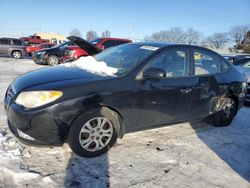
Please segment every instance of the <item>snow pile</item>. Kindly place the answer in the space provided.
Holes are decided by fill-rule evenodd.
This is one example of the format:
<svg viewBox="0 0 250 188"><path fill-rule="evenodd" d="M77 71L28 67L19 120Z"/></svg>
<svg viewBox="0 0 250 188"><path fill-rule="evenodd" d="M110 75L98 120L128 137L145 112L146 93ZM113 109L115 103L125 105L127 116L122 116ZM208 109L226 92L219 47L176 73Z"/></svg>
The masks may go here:
<svg viewBox="0 0 250 188"><path fill-rule="evenodd" d="M97 61L94 57L90 56L86 56L88 57L81 57L75 61L70 63L61 64L61 66L70 67L74 67L94 73L96 73L104 76L106 75L113 76L117 76L115 75L119 69L107 66L107 64L103 61Z"/></svg>
<svg viewBox="0 0 250 188"><path fill-rule="evenodd" d="M6 133L4 132L6 131L0 131L0 158L3 159L3 158L10 159L14 159L19 158L20 154L20 150L19 149L16 145L16 141L13 139L11 139L11 135Z"/></svg>

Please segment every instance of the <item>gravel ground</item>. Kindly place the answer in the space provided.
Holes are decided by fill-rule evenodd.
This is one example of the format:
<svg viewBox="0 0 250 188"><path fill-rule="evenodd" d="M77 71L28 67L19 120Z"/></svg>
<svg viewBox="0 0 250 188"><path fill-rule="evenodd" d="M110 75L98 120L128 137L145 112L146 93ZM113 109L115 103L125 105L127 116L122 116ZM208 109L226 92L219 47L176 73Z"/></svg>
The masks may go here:
<svg viewBox="0 0 250 188"><path fill-rule="evenodd" d="M95 158L89 159L81 158L73 154L65 143L64 147L54 148L38 148L21 145L14 140L7 130L6 118L4 113L2 100L6 89L13 79L19 75L31 70L43 67L35 64L30 59L15 60L11 58L0 57L0 99L1 97L0 109L0 187L74 187L95 188L109 187L120 188L131 187L135 188L146 187L152 188L157 187L190 187L194 188L207 187L218 187L233 188L237 187L250 188L250 108L246 107L242 108L230 126L223 128L215 128L203 122L187 123L176 124L162 128L128 134L111 149L109 153Z"/></svg>

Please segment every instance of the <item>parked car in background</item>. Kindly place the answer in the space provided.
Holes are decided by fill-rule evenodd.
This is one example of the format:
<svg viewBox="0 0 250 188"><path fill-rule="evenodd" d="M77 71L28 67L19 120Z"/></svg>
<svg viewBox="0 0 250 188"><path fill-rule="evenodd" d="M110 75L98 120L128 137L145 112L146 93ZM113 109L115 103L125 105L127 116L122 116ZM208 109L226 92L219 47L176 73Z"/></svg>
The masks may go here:
<svg viewBox="0 0 250 188"><path fill-rule="evenodd" d="M90 42L97 50L99 52L108 48L120 45L122 44L131 43L132 41L128 39L116 38L98 38ZM67 49L65 49L64 61L70 60L71 61L72 61L82 56L86 56L90 55L82 48L76 46L74 47L67 47ZM75 36L74 40L72 35L71 41L74 41L75 44L80 43L83 39L76 37Z"/></svg>
<svg viewBox="0 0 250 188"><path fill-rule="evenodd" d="M43 39L39 36L35 36L34 35L26 37L19 38L24 41L26 45L37 44L45 43L49 43L51 42L47 39Z"/></svg>
<svg viewBox="0 0 250 188"><path fill-rule="evenodd" d="M241 106L245 96L245 88L243 74L218 54L208 49L196 46L176 44L158 43L132 43L110 48L94 56L82 57L72 63L36 70L22 75L15 79L8 88L4 100L4 104L10 130L22 143L37 145L61 145L67 141L72 150L78 155L85 157L95 157L108 151L116 141L118 137L122 137L126 133L153 128L171 123L204 119L215 126L229 126ZM86 42L81 44L90 55L96 52L92 45Z"/></svg>
<svg viewBox="0 0 250 188"><path fill-rule="evenodd" d="M44 49L34 52L32 57L35 63L40 64L47 64L52 66L54 65L61 64L59 63L63 62L63 57L65 52L64 52L66 47L76 45L70 41L68 41L54 46L50 48Z"/></svg>
<svg viewBox="0 0 250 188"><path fill-rule="evenodd" d="M245 98L245 102L249 104L250 102L250 58L246 58L244 59L239 60L235 62L234 63L234 64L238 70L240 70L245 76L247 84L247 93Z"/></svg>
<svg viewBox="0 0 250 188"><path fill-rule="evenodd" d="M84 50L78 46L69 46L67 47L66 47L64 52L63 61L65 61L69 59L73 59L71 60L78 59L80 57L84 56L88 56L88 53Z"/></svg>
<svg viewBox="0 0 250 188"><path fill-rule="evenodd" d="M11 56L18 59L26 55L25 45L22 40L15 38L1 37L0 40L0 54L10 55Z"/></svg>
<svg viewBox="0 0 250 188"><path fill-rule="evenodd" d="M94 44L98 49L102 50L107 49L107 48L116 46L127 43L131 43L132 41L132 40L120 38L98 38L90 42L93 46Z"/></svg>
<svg viewBox="0 0 250 188"><path fill-rule="evenodd" d="M31 57L33 53L39 50L47 48L50 48L54 46L54 44L46 43L41 43L43 44L35 45L28 46L26 47L26 51Z"/></svg>
<svg viewBox="0 0 250 188"><path fill-rule="evenodd" d="M235 55L225 55L223 56L228 62L233 63L236 61L237 61L237 59Z"/></svg>
<svg viewBox="0 0 250 188"><path fill-rule="evenodd" d="M223 56L228 62L233 63L241 59L248 58L250 58L250 54L239 54L237 55L225 55Z"/></svg>

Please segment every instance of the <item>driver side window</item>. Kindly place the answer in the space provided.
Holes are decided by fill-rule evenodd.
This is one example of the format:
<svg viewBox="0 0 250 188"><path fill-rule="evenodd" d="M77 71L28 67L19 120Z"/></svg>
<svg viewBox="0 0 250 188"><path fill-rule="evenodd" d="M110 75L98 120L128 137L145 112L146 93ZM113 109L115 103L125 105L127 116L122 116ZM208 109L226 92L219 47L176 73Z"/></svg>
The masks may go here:
<svg viewBox="0 0 250 188"><path fill-rule="evenodd" d="M169 49L162 53L152 61L148 68L158 68L162 70L166 73L166 77L176 77L187 76L188 74L188 51L186 50L173 49Z"/></svg>

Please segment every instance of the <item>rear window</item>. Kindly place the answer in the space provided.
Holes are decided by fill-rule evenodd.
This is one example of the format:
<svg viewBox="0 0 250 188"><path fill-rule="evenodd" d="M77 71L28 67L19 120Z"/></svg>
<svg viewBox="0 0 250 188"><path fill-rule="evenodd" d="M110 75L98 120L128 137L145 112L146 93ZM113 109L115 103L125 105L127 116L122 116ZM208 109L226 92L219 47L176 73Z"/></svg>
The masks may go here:
<svg viewBox="0 0 250 188"><path fill-rule="evenodd" d="M10 40L8 39L0 39L0 44L5 45L9 45L10 44Z"/></svg>
<svg viewBox="0 0 250 188"><path fill-rule="evenodd" d="M122 44L129 43L129 41L118 41L120 40L116 41L116 45L121 45Z"/></svg>
<svg viewBox="0 0 250 188"><path fill-rule="evenodd" d="M103 45L105 49L111 47L115 46L116 45L116 41L114 40L108 40L104 42Z"/></svg>
<svg viewBox="0 0 250 188"><path fill-rule="evenodd" d="M206 51L196 50L194 52L195 71L195 75L199 75L212 74L220 72L220 62L218 58L213 54L209 52Z"/></svg>
<svg viewBox="0 0 250 188"><path fill-rule="evenodd" d="M90 42L92 45L95 45L102 41L102 39L98 38L93 40Z"/></svg>
<svg viewBox="0 0 250 188"><path fill-rule="evenodd" d="M22 45L22 41L21 40L13 39L13 43L14 45L18 45L21 46Z"/></svg>

